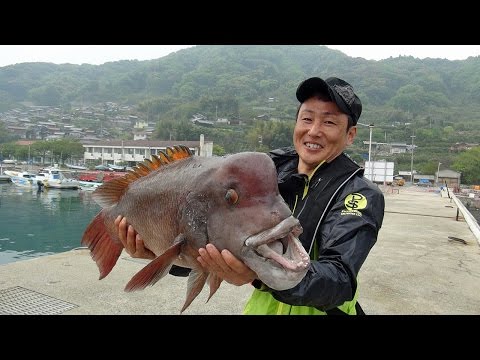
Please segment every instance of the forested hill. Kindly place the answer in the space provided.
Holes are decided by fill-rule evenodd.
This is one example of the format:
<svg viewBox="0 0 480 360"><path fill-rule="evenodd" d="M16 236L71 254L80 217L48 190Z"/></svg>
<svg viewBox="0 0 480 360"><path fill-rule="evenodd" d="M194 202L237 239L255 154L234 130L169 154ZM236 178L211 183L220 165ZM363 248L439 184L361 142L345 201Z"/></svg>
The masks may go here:
<svg viewBox="0 0 480 360"><path fill-rule="evenodd" d="M459 61L402 57L378 61L349 57L339 51L320 46L279 45L275 46L245 46L203 45L182 50L159 59L148 61L120 61L97 65L82 65L39 63L24 63L0 68L0 111L4 111L26 102L37 105L64 105L97 103L109 101L139 105L139 110L148 113L149 120L154 121L164 118L186 119L199 112L213 118L216 114L227 117L251 118L258 115L262 108L274 108L276 119L293 118L296 109L295 88L301 80L310 76L338 76L350 82L357 89L364 106L361 122L388 126L409 123L415 128L440 128L451 127L453 131L465 132L463 141L474 141L469 136L476 136L480 126L480 57Z"/></svg>

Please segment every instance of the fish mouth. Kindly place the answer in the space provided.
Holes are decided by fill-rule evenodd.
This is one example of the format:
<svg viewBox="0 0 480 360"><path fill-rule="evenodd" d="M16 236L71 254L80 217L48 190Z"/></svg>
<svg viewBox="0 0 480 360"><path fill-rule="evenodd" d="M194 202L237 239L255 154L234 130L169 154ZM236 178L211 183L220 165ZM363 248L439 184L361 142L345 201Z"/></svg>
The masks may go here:
<svg viewBox="0 0 480 360"><path fill-rule="evenodd" d="M246 247L253 250L255 254L274 265L282 268L290 272L302 272L306 270L310 263L309 256L298 239L303 230L298 220L294 217L290 216L272 228L247 238L244 243Z"/></svg>

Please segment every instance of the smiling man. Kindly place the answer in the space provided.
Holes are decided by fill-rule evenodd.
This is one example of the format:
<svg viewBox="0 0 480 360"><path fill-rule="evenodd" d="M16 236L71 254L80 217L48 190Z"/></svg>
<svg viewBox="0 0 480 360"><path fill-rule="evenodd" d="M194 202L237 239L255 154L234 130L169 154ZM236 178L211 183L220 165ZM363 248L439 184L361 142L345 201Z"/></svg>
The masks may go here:
<svg viewBox="0 0 480 360"><path fill-rule="evenodd" d="M315 76L302 82L297 89L296 96L299 103L293 137L294 147L282 148L269 153L276 165L280 192L303 227L303 232L299 238L312 259L310 268L303 280L294 288L282 291L275 291L262 284L248 268L225 250L220 253L210 245L200 251L199 261L208 269L216 269L218 274L228 282L238 285L252 283L256 288L245 308L245 314L359 314L363 313L357 301L357 275L369 252L375 243L383 221L384 209L384 198L378 187L363 176L364 169L359 166L344 153L345 148L353 143L357 132L356 125L362 110L362 104L351 85L341 79L332 77L324 80Z"/></svg>
<svg viewBox="0 0 480 360"><path fill-rule="evenodd" d="M356 124L362 109L360 101L349 84L337 78L327 79L328 83L318 78L310 78L301 84L297 91L297 98L301 103L297 113L297 119L293 135L294 145L299 157L298 172L310 175L322 161L330 162L340 155L346 147L352 143L356 135Z"/></svg>
<svg viewBox="0 0 480 360"><path fill-rule="evenodd" d="M259 280L254 272L227 250L218 251L211 243L200 249L198 260L207 271L215 273L222 279L234 285L252 284L255 288L245 307L244 314L306 314L310 315L333 314L364 314L357 301L358 291L358 273L376 240L383 221L384 211L384 197L378 187L363 176L364 170L344 153L345 148L353 143L356 135L356 125L362 110L361 102L350 84L338 78L333 77L323 80L315 76L302 82L295 93L299 103L293 137L294 146L275 150L268 153L276 165L278 186L281 194L303 227L303 233L298 237L311 259L310 267L301 282L291 289L279 291L269 288ZM131 226L119 218L117 223L119 227L119 235L128 253L136 257L148 257L148 251Z"/></svg>

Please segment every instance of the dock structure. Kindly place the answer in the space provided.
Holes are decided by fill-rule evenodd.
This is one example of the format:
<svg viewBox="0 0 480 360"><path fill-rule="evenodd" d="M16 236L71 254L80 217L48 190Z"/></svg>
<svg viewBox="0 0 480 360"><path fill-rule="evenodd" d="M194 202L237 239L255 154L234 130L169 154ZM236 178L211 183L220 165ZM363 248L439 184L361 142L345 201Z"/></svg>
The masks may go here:
<svg viewBox="0 0 480 360"><path fill-rule="evenodd" d="M480 314L480 250L478 234L478 223L467 222L468 214L462 212L465 208L459 210L453 194L451 198L437 191L412 186L408 188L399 188L399 194L384 191L386 203L384 222L377 242L359 273L360 292L359 299L366 313L375 314L426 315L445 315Z"/></svg>
<svg viewBox="0 0 480 360"><path fill-rule="evenodd" d="M359 301L367 314L378 315L433 315L480 314L480 249L477 229L470 228L478 225L466 220L453 198L443 196L437 191L430 191L414 187L401 187L398 192L384 190L386 205L384 222L377 241L359 274ZM6 264L0 266L0 314L127 315L179 315L186 296L187 278L168 275L155 284L141 291L126 293L123 289L133 275L147 264L147 260L133 259L124 252L110 274L102 280L98 280L99 272L87 249L80 248L62 253ZM240 315L253 289L250 285L237 287L224 282L207 304L208 285L182 315Z"/></svg>

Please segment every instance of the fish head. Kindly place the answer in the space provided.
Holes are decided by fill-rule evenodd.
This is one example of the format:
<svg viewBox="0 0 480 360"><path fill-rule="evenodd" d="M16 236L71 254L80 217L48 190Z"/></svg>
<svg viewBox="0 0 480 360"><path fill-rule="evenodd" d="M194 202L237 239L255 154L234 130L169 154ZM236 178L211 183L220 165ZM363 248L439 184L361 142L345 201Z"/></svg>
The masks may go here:
<svg viewBox="0 0 480 360"><path fill-rule="evenodd" d="M277 181L277 173L273 162L267 154L253 152L245 152L228 156L204 185L216 195L210 197L213 201L209 204L206 219L208 241L214 244L219 250L226 249L246 263L258 276L260 280L272 289L281 290L292 288L300 282L308 270L310 262L308 255L298 239L302 231L299 221L293 217L291 211L279 193Z"/></svg>

